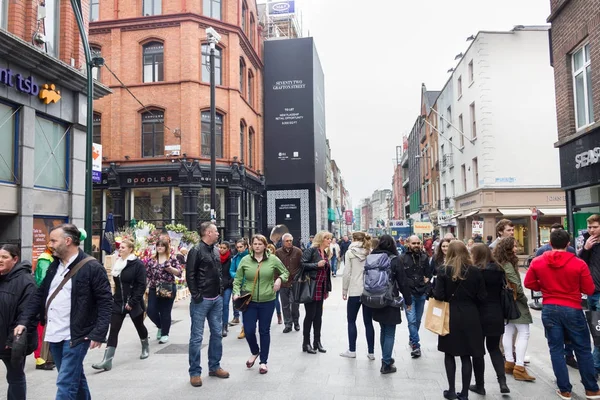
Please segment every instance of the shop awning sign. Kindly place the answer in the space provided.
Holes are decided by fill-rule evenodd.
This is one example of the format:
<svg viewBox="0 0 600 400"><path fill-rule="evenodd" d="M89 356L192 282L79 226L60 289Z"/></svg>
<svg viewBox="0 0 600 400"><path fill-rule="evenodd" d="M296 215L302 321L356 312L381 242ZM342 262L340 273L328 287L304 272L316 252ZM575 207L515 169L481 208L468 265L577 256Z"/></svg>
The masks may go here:
<svg viewBox="0 0 600 400"><path fill-rule="evenodd" d="M427 233L432 233L433 231L433 225L429 222L414 222L413 227L414 233L422 233L420 234Z"/></svg>

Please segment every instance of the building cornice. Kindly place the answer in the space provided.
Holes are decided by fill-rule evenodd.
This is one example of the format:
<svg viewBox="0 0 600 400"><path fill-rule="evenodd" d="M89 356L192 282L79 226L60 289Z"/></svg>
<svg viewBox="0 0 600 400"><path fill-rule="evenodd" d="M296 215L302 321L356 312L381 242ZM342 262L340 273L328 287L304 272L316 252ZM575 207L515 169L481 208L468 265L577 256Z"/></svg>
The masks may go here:
<svg viewBox="0 0 600 400"><path fill-rule="evenodd" d="M554 11L553 10L549 16L548 15L547 21L548 23L552 23L561 12L563 11L567 4L571 2L571 0L563 0L562 3L557 6Z"/></svg>

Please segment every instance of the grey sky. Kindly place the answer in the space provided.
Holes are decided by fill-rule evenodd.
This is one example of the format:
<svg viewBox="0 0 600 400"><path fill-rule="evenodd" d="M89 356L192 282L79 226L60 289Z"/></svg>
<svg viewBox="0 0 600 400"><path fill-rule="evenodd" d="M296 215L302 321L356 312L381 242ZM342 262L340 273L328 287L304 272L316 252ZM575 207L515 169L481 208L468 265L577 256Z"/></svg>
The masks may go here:
<svg viewBox="0 0 600 400"><path fill-rule="evenodd" d="M428 90L441 90L449 76L446 71L457 64L453 57L467 48L466 38L480 30L510 30L515 25L544 25L550 9L550 0L506 0L502 1L482 0L427 0L419 2L392 0L363 1L351 0L300 0L305 28L314 36L326 79L327 134L332 150L332 156L341 170L355 208L360 199L371 195L374 190L391 187L395 146L401 145L403 134L409 132L419 112L421 82L425 83Z"/></svg>

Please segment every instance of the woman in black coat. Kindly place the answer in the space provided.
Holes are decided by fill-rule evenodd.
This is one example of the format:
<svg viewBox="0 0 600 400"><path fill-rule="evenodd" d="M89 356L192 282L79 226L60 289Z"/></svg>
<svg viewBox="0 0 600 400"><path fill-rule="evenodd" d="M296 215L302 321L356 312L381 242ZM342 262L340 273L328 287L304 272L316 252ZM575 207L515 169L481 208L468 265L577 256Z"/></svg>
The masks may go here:
<svg viewBox="0 0 600 400"><path fill-rule="evenodd" d="M438 350L445 353L445 368L450 388L443 393L445 399L467 399L472 372L472 366L471 357L481 357L485 354L483 342L483 334L479 314L479 305L486 296L485 284L481 273L478 268L471 266L471 259L465 244L460 241L452 241L449 246L446 261L446 265L439 269L434 290L435 299L450 303L449 334L438 337ZM462 369L462 391L457 394L455 388L456 356L461 357Z"/></svg>
<svg viewBox="0 0 600 400"><path fill-rule="evenodd" d="M222 337L227 337L228 333L228 324L230 301L232 296L233 284L234 279L231 277L230 270L232 257L230 249L230 243L227 241L223 241L219 246L219 251L221 266L221 282L223 297L222 333Z"/></svg>
<svg viewBox="0 0 600 400"><path fill-rule="evenodd" d="M380 371L382 374L395 373L397 369L394 365L394 360L392 357L395 338L396 326L401 323L401 308L397 307L387 306L379 309L371 308L373 320L380 323L380 342L382 350L382 365ZM395 281L394 296L398 297L401 291L404 298L406 307L410 309L412 302L411 292L406 282L406 276L404 268L400 262L398 251L393 238L389 235L382 235L379 240L378 246L370 255L385 254L390 258L392 274L391 278L394 283Z"/></svg>
<svg viewBox="0 0 600 400"><path fill-rule="evenodd" d="M146 289L146 270L144 264L133 254L134 248L134 242L128 239L124 239L119 246L119 258L115 261L111 272L115 285L115 289L113 297L113 307L108 341L103 361L91 366L95 369L103 369L107 371L112 369L112 362L118 342L118 335L127 314L129 314L141 340L142 348L140 359L148 358L149 352L148 332L144 324L144 301L143 297Z"/></svg>
<svg viewBox="0 0 600 400"><path fill-rule="evenodd" d="M332 290L331 271L328 254L330 244L332 240L332 234L326 231L320 231L313 239L312 246L304 251L301 260L302 273L308 276L316 282L312 300L314 301L304 304L306 313L303 325L303 342L302 351L315 355L317 351L322 353L326 352L321 343L321 333L323 306L324 301ZM314 337L313 346L310 345L310 336L311 326L314 331Z"/></svg>

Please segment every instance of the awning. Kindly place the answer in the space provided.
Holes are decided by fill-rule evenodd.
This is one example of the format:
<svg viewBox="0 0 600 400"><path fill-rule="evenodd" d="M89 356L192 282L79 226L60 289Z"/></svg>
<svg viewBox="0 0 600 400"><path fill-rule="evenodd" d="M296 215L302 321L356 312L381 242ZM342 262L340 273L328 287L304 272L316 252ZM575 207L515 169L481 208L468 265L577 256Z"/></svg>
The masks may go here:
<svg viewBox="0 0 600 400"><path fill-rule="evenodd" d="M537 210L544 214L544 216L566 216L566 208L541 208Z"/></svg>
<svg viewBox="0 0 600 400"><path fill-rule="evenodd" d="M524 209L498 209L499 212L505 216L509 217L526 216L531 216L532 214L531 209L527 208L522 208Z"/></svg>
<svg viewBox="0 0 600 400"><path fill-rule="evenodd" d="M464 216L463 218L469 217L474 215L480 212L478 211L480 210L477 210L470 212L465 215Z"/></svg>
<svg viewBox="0 0 600 400"><path fill-rule="evenodd" d="M461 216L462 214L463 213L459 213L455 214L450 218L448 219L455 219Z"/></svg>

